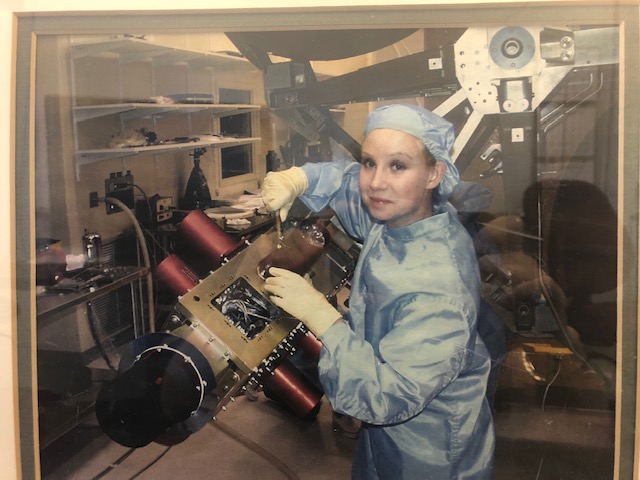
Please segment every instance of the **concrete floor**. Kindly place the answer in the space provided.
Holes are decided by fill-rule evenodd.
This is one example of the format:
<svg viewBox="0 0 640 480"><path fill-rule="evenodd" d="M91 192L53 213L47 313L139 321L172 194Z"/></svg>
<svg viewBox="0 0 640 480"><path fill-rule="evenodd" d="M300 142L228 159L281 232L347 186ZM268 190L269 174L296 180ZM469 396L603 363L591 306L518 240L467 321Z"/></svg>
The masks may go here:
<svg viewBox="0 0 640 480"><path fill-rule="evenodd" d="M261 394L256 402L242 396L217 418L182 443L169 447L154 443L134 451L116 444L102 434L91 416L79 426L42 451L42 478L47 479L191 479L291 479L310 480L350 478L350 465L356 441L333 431L331 411L325 399L317 419L311 422L300 421ZM534 356L536 371L542 378L535 379L528 364L525 369L521 350L511 352L504 361L497 394L495 416L497 443L494 480L566 480L605 479L613 477L614 416L603 381L570 355L562 357L558 373L556 358L546 355ZM554 383L546 388L552 377Z"/></svg>

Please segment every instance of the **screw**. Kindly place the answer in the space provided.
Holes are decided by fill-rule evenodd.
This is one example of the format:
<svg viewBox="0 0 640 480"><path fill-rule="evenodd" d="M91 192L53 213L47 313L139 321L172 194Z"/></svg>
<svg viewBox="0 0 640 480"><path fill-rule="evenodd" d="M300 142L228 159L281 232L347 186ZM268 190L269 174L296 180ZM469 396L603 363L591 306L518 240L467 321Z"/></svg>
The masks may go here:
<svg viewBox="0 0 640 480"><path fill-rule="evenodd" d="M574 41L572 37L568 36L565 36L561 38L560 42L560 46L564 49L572 47L574 45Z"/></svg>

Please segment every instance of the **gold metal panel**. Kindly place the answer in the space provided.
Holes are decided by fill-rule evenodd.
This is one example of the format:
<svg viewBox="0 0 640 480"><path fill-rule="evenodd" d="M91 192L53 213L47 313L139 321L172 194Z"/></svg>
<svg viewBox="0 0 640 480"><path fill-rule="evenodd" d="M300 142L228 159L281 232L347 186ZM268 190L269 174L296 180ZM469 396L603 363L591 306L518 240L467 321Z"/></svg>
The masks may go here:
<svg viewBox="0 0 640 480"><path fill-rule="evenodd" d="M274 232L262 236L235 257L204 279L201 283L179 299L177 307L198 329L205 329L212 336L228 347L225 357L233 362L246 373L252 372L288 335L299 324L298 320L287 315L268 301L268 294L263 290L264 281L257 273L257 264L275 248L276 237ZM222 314L221 304L230 305L236 312L243 309L247 325L234 324L231 315ZM246 330L246 326L252 327L256 326L249 317L257 319L257 334ZM256 303L268 307L268 315L260 315L267 310L255 311ZM229 295L229 301L220 300L223 295ZM247 312L247 308L253 308L252 312Z"/></svg>

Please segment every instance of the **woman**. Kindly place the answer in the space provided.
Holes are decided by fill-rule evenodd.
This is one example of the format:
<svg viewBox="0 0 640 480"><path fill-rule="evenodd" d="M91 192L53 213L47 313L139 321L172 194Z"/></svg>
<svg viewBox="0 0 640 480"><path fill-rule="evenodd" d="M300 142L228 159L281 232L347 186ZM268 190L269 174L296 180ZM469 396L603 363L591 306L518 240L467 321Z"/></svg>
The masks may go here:
<svg viewBox="0 0 640 480"><path fill-rule="evenodd" d="M272 268L264 286L274 303L305 323L323 344L319 367L320 380L334 411L363 421L352 471L353 479L491 479L494 439L492 417L484 395L490 363L485 347L476 332L480 279L471 240L446 201L460 177L448 154L454 139L452 125L426 109L407 105L390 105L378 108L368 116L360 164L344 160L313 164L267 175L262 189L266 207L284 216L298 195L315 212L330 205L349 234L364 241L353 280L347 321L303 278L287 270Z"/></svg>

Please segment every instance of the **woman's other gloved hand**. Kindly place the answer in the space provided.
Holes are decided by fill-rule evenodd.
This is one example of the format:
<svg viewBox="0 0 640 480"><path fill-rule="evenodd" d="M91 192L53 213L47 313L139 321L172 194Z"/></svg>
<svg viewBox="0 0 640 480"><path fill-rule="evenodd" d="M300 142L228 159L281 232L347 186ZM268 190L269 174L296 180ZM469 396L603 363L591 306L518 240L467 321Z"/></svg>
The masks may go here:
<svg viewBox="0 0 640 480"><path fill-rule="evenodd" d="M322 293L317 290L306 280L296 273L280 268L271 267L269 271L270 277L265 280L265 290L271 294L271 301L277 306L281 308L304 323L309 330L318 338L332 325L338 320L342 319L342 315L330 304Z"/></svg>
<svg viewBox="0 0 640 480"><path fill-rule="evenodd" d="M280 216L283 221L286 220L289 211L295 199L307 190L308 184L308 180L306 175L302 169L298 167L292 167L286 170L277 172L269 172L263 181L262 192L262 198L268 210L273 212L280 211Z"/></svg>

